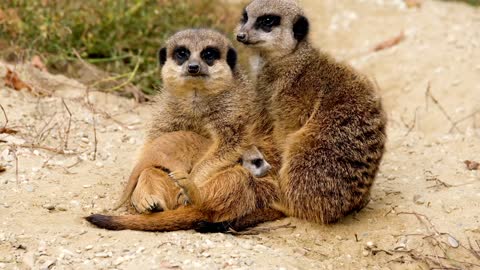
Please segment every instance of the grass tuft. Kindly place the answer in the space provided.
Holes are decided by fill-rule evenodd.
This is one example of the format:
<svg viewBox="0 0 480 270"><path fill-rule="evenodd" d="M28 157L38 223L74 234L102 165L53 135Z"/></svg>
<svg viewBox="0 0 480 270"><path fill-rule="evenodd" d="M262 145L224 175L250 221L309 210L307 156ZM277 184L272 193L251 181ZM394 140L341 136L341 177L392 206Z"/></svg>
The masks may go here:
<svg viewBox="0 0 480 270"><path fill-rule="evenodd" d="M0 52L1 56L8 58L9 54L18 55L20 50L28 56L40 55L51 71L66 72L70 63L79 61L75 51L86 61L112 74L135 74L131 81L144 92L151 95L159 81L157 70L156 52L168 36L181 29L191 27L212 27L226 33L231 33L238 19L238 9L220 0L92 0L73 1L52 0L10 0L0 2Z"/></svg>

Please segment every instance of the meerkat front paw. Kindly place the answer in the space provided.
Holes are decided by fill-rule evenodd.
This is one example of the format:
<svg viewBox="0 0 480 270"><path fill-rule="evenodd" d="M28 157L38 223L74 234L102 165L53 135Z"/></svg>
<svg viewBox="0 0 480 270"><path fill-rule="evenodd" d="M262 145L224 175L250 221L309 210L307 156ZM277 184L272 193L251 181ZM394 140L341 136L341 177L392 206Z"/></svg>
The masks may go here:
<svg viewBox="0 0 480 270"><path fill-rule="evenodd" d="M143 171L140 176L137 185L134 190L131 197L131 205L140 213L146 213L157 212L165 210L171 210L177 208L178 206L176 195L179 189L169 178L165 172L159 169L153 168L148 168Z"/></svg>

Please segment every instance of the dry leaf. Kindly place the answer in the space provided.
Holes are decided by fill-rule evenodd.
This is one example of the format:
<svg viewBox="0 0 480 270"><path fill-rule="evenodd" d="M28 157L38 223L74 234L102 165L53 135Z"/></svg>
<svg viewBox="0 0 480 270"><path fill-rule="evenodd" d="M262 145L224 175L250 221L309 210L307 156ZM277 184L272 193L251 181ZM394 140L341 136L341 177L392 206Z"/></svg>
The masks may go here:
<svg viewBox="0 0 480 270"><path fill-rule="evenodd" d="M40 56L36 55L32 57L31 64L36 68L42 71L47 71L47 69L45 65L41 59Z"/></svg>
<svg viewBox="0 0 480 270"><path fill-rule="evenodd" d="M421 0L404 0L405 3L408 8L417 8L421 7L423 1Z"/></svg>
<svg viewBox="0 0 480 270"><path fill-rule="evenodd" d="M6 170L6 168L4 166L0 165L0 173L7 171Z"/></svg>
<svg viewBox="0 0 480 270"><path fill-rule="evenodd" d="M18 133L18 131L4 127L2 128L0 128L0 134L14 134Z"/></svg>
<svg viewBox="0 0 480 270"><path fill-rule="evenodd" d="M465 163L468 170L479 170L480 168L480 163L475 161L474 161L467 160L463 162Z"/></svg>
<svg viewBox="0 0 480 270"><path fill-rule="evenodd" d="M393 38L387 40L380 43L373 48L373 51L379 51L387 49L392 47L398 44L405 39L405 35L403 31L401 33Z"/></svg>
<svg viewBox="0 0 480 270"><path fill-rule="evenodd" d="M7 73L5 77L5 84L9 87L10 87L16 90L20 90L24 88L26 88L31 91L32 91L32 87L24 82L19 78L18 74L14 72L9 69L7 69Z"/></svg>

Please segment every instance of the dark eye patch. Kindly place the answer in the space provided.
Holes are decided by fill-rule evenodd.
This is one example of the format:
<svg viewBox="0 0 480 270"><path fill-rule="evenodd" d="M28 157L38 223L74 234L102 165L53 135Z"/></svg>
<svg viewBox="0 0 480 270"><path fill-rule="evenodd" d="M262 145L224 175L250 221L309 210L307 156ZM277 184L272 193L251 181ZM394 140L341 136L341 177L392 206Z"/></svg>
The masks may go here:
<svg viewBox="0 0 480 270"><path fill-rule="evenodd" d="M257 168L261 168L259 167L263 166L263 160L261 159L255 159L250 162Z"/></svg>
<svg viewBox="0 0 480 270"><path fill-rule="evenodd" d="M215 60L217 60L221 58L221 54L219 49L214 47L207 47L200 53L200 57L210 66L211 66L214 64Z"/></svg>
<svg viewBox="0 0 480 270"><path fill-rule="evenodd" d="M179 65L183 65L189 58L191 53L190 52L187 48L183 46L178 46L180 47L176 47L173 52L173 58L177 63Z"/></svg>
<svg viewBox="0 0 480 270"><path fill-rule="evenodd" d="M248 19L248 14L245 8L243 11L242 17L240 21L243 25L244 24L247 23Z"/></svg>
<svg viewBox="0 0 480 270"><path fill-rule="evenodd" d="M281 16L276 15L272 14L268 14L258 17L257 19L254 26L256 29L260 29L266 32L271 32L273 28L280 25L281 21Z"/></svg>

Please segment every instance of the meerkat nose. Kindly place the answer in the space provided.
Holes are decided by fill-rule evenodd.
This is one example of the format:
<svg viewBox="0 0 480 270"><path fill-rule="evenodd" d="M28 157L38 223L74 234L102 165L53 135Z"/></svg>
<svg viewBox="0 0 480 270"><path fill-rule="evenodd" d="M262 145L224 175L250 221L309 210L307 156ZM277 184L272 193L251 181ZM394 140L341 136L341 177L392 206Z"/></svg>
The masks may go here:
<svg viewBox="0 0 480 270"><path fill-rule="evenodd" d="M243 32L237 34L237 39L239 42L243 42L247 41L247 34Z"/></svg>
<svg viewBox="0 0 480 270"><path fill-rule="evenodd" d="M200 71L200 66L197 64L189 64L188 67L188 72L192 74L198 74Z"/></svg>

